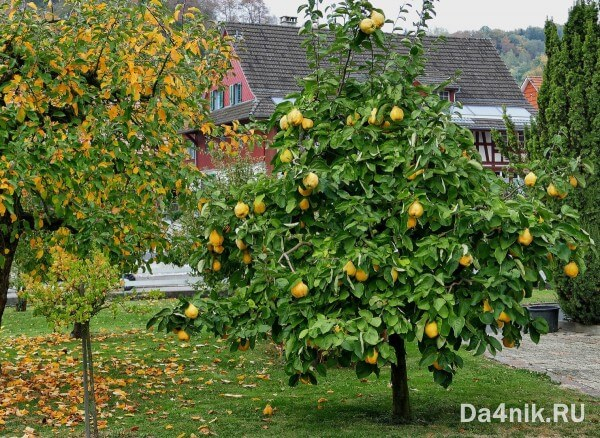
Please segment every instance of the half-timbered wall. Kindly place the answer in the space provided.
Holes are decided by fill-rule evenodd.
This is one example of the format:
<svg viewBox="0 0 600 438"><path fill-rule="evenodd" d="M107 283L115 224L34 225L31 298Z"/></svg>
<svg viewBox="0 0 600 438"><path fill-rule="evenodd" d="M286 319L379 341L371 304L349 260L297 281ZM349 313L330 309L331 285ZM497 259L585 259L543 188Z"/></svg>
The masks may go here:
<svg viewBox="0 0 600 438"><path fill-rule="evenodd" d="M509 162L507 158L502 156L493 142L491 136L491 131L485 130L487 131L472 131L475 139L475 145L481 156L484 166L496 172L501 171Z"/></svg>

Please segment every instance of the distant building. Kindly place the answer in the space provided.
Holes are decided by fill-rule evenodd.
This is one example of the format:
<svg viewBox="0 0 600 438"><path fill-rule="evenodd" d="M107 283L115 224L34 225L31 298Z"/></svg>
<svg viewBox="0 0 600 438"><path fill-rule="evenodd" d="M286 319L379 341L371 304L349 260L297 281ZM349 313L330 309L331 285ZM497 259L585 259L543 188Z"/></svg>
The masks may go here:
<svg viewBox="0 0 600 438"><path fill-rule="evenodd" d="M529 103L537 110L538 106L537 100L540 87L542 83L542 76L531 76L526 78L521 86L521 91Z"/></svg>
<svg viewBox="0 0 600 438"><path fill-rule="evenodd" d="M461 116L453 116L455 121L471 130L485 166L499 173L509 162L498 151L491 138L491 129L506 130L502 118L503 105L520 132L535 110L524 98L502 59L489 39L449 37L425 37L426 63L424 75L418 78L418 82L429 85L438 85L454 76L457 71L461 72L459 78L440 91L440 97L463 105L462 109L454 108ZM297 80L309 74L305 50L300 46L303 38L288 17L283 17L280 25L225 23L224 33L234 38L233 44L239 60L234 61L232 70L223 83L224 87L212 91L210 97L212 116L217 124L226 124L236 120L243 122L253 119L267 119L273 114L275 107L287 94L299 91ZM212 168L209 156L205 152L205 138L197 131L191 130L184 133L196 146L198 153L194 155L196 165L203 170ZM275 152L266 146L260 150L255 149L251 155L268 165ZM403 53L408 49L400 43L400 36L394 36L396 50ZM267 134L270 139L275 135L274 131Z"/></svg>

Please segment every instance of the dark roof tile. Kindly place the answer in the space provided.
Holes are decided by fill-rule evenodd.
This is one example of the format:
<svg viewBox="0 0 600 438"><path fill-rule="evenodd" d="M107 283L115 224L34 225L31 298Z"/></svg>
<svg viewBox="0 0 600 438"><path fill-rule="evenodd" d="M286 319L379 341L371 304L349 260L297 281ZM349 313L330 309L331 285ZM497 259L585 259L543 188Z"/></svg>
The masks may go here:
<svg viewBox="0 0 600 438"><path fill-rule="evenodd" d="M419 79L428 84L438 84L461 73L450 88L457 89L456 99L465 105L501 105L522 107L533 113L532 108L520 92L520 88L510 74L491 41L487 39L451 37L425 37L424 44L427 60L424 74ZM299 90L298 80L309 73L305 49L301 45L304 37L298 34L300 28L274 25L233 23L225 23L225 30L231 36L235 37L234 45L249 84L256 97L255 105L247 115L257 118L270 117L275 107L272 97L281 97ZM402 37L394 34L392 43L399 52L406 53L407 49L401 42ZM219 109L219 118L226 113Z"/></svg>

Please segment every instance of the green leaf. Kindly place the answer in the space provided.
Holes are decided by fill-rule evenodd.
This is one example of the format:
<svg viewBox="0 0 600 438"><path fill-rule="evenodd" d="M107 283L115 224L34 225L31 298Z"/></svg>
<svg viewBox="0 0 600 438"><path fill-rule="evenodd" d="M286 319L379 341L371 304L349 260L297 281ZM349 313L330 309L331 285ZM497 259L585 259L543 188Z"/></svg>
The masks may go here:
<svg viewBox="0 0 600 438"><path fill-rule="evenodd" d="M480 171L483 171L483 166L477 161L472 159L468 161L468 164L476 169Z"/></svg>
<svg viewBox="0 0 600 438"><path fill-rule="evenodd" d="M498 351L502 350L502 346L498 340L493 336L488 336L487 339L489 343L494 349Z"/></svg>
<svg viewBox="0 0 600 438"><path fill-rule="evenodd" d="M484 312L480 314L479 313L479 318L482 323L488 325L489 325L493 324L494 320L494 316L492 312Z"/></svg>
<svg viewBox="0 0 600 438"><path fill-rule="evenodd" d="M160 318L156 317L153 317L147 322L146 327L147 330L151 328L158 320Z"/></svg>
<svg viewBox="0 0 600 438"><path fill-rule="evenodd" d="M358 361L355 368L356 374L359 379L362 379L367 377L373 373L377 367L376 366L376 365L367 364L366 362L362 361Z"/></svg>
<svg viewBox="0 0 600 438"><path fill-rule="evenodd" d="M534 328L530 328L529 332L531 340L536 344L538 344L540 339L540 333Z"/></svg>
<svg viewBox="0 0 600 438"><path fill-rule="evenodd" d="M436 298L434 301L434 308L439 312L442 307L446 304L446 301L442 298Z"/></svg>
<svg viewBox="0 0 600 438"><path fill-rule="evenodd" d="M375 327L379 327L381 325L382 321L380 317L374 317L370 322L371 325Z"/></svg>
<svg viewBox="0 0 600 438"><path fill-rule="evenodd" d="M532 322L533 327L539 332L539 333L544 334L548 333L549 329L549 326L547 320L541 317L536 317Z"/></svg>
<svg viewBox="0 0 600 438"><path fill-rule="evenodd" d="M380 340L380 336L379 335L375 329L371 327L369 327L369 328L363 335L363 339L367 344L372 345L376 345L378 344Z"/></svg>
<svg viewBox="0 0 600 438"><path fill-rule="evenodd" d="M300 376L299 374L294 374L292 375L291 375L288 381L288 385L292 387L297 386L299 382Z"/></svg>
<svg viewBox="0 0 600 438"><path fill-rule="evenodd" d="M451 315L449 319L450 326L451 326L454 331L456 337L460 336L460 334L465 324L465 318L461 316L457 316Z"/></svg>

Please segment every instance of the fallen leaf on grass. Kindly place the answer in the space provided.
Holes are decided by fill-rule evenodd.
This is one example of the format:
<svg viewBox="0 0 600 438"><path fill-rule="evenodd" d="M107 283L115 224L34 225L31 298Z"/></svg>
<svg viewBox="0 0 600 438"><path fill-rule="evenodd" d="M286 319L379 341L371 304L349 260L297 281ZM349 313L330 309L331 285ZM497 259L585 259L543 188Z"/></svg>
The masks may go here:
<svg viewBox="0 0 600 438"><path fill-rule="evenodd" d="M268 416L272 416L274 412L274 411L271 405L269 404L268 404L264 407L263 411L263 415Z"/></svg>
<svg viewBox="0 0 600 438"><path fill-rule="evenodd" d="M122 398L126 398L127 394L127 393L120 389L116 389L118 390L113 391L113 394L118 396Z"/></svg>

